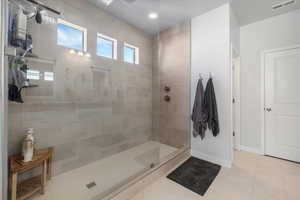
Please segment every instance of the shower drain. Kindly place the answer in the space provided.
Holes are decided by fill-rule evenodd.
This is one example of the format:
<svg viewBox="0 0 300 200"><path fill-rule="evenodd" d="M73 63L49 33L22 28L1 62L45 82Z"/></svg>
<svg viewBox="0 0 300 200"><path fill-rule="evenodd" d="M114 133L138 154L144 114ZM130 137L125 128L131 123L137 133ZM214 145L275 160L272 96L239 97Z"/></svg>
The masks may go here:
<svg viewBox="0 0 300 200"><path fill-rule="evenodd" d="M96 183L95 182L91 182L89 183L85 186L89 189L90 189L96 186Z"/></svg>

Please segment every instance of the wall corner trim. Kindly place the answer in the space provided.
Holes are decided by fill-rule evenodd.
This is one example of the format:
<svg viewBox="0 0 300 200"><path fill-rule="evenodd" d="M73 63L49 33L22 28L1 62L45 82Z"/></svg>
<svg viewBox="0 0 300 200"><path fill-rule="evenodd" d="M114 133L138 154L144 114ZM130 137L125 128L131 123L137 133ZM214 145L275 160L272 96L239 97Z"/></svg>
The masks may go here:
<svg viewBox="0 0 300 200"><path fill-rule="evenodd" d="M191 155L194 157L210 162L221 165L222 167L231 168L232 166L233 161L231 160L227 160L220 158L215 157L210 155L204 154L199 151L195 150L191 150Z"/></svg>

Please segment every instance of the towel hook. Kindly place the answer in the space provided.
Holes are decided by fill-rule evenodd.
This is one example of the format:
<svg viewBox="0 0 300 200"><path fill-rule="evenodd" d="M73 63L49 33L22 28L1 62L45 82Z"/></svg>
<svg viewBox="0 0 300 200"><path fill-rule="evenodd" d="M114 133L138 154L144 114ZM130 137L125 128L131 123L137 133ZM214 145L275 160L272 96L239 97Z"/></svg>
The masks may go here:
<svg viewBox="0 0 300 200"><path fill-rule="evenodd" d="M210 71L208 77L209 78L211 78L212 80L213 76L213 75ZM199 78L203 80L204 78L202 75L202 73L199 73ZM207 76L206 75L206 77L207 77Z"/></svg>
<svg viewBox="0 0 300 200"><path fill-rule="evenodd" d="M202 81L203 78L201 73L199 73L199 77Z"/></svg>

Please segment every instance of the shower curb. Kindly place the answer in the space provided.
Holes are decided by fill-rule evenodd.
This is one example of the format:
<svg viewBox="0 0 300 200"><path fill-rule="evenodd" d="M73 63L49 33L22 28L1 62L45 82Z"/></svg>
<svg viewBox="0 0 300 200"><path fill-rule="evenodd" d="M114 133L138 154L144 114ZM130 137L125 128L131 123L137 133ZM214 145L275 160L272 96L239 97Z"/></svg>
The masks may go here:
<svg viewBox="0 0 300 200"><path fill-rule="evenodd" d="M98 198L96 197L92 199L94 200L129 200L132 198L139 192L160 178L166 175L172 170L174 169L185 161L191 156L190 149L182 149L184 150L179 150L173 157L161 163L161 164L146 172L144 174L125 185L115 191L107 196L103 198Z"/></svg>

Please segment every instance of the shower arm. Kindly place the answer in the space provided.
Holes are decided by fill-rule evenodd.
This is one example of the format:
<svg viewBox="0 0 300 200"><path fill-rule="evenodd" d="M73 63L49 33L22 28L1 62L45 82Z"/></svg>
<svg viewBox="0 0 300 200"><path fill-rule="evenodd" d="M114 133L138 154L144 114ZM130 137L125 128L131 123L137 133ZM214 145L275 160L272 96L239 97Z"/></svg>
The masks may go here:
<svg viewBox="0 0 300 200"><path fill-rule="evenodd" d="M41 7L45 9L58 15L60 15L62 14L58 11L45 5L42 3L38 2L34 0L25 0L31 3Z"/></svg>

